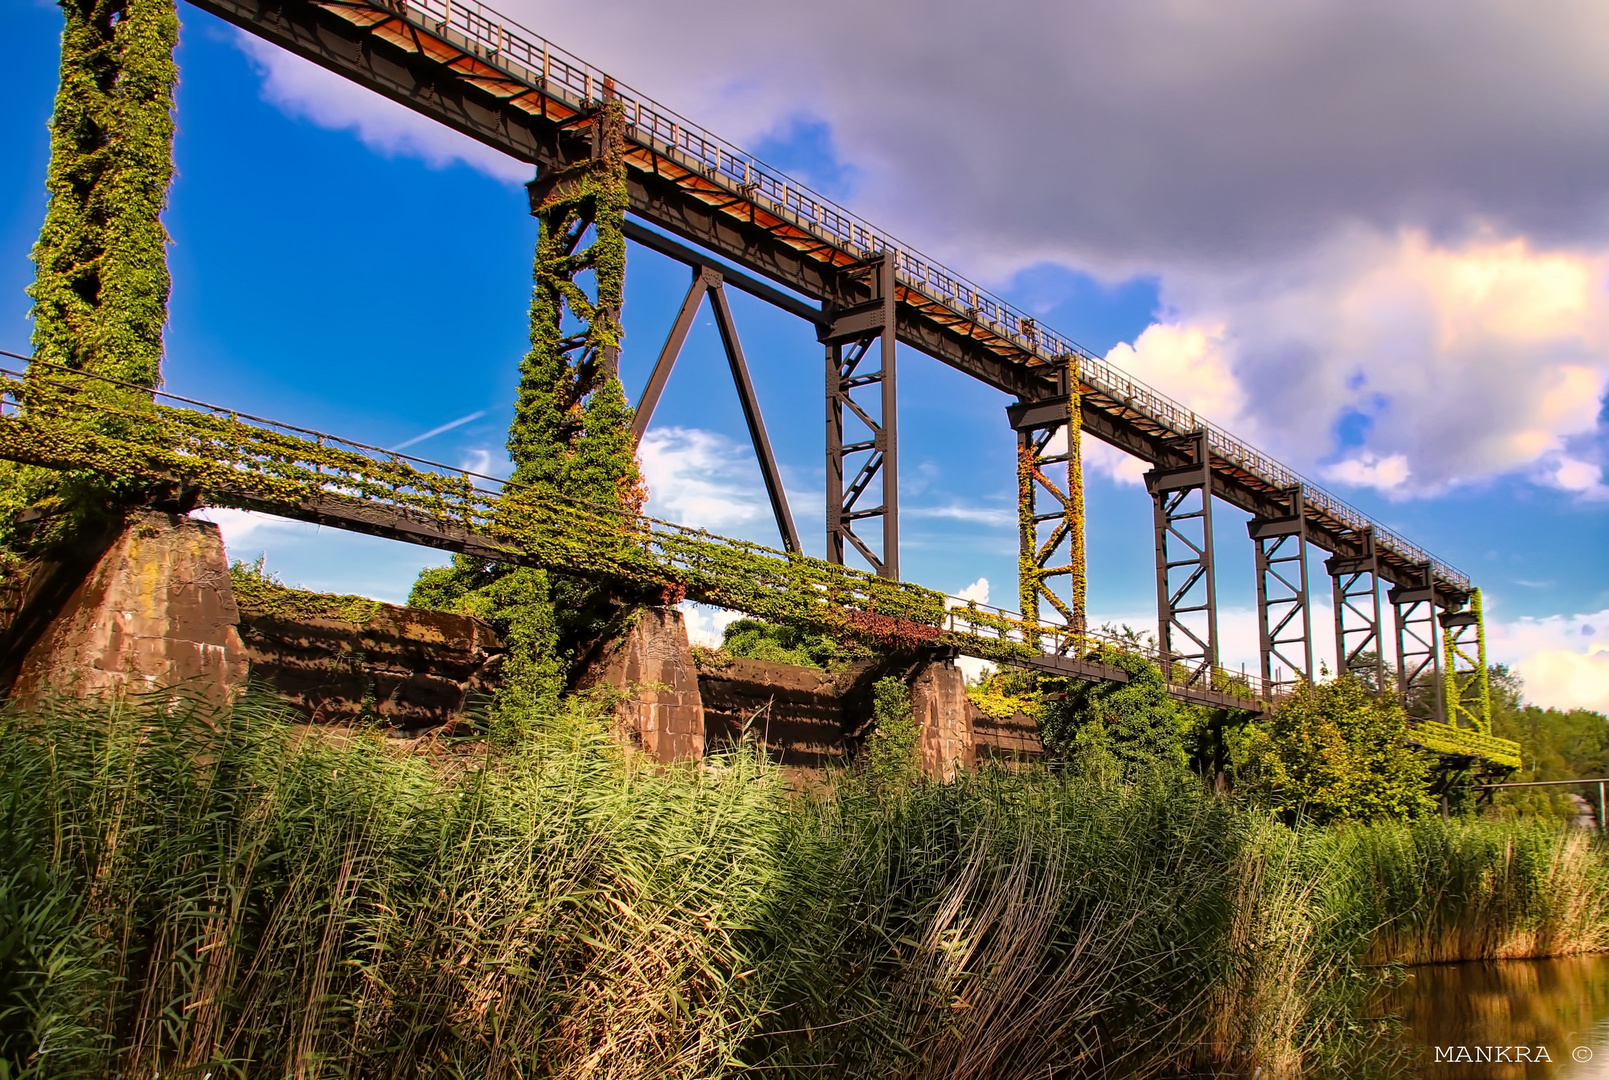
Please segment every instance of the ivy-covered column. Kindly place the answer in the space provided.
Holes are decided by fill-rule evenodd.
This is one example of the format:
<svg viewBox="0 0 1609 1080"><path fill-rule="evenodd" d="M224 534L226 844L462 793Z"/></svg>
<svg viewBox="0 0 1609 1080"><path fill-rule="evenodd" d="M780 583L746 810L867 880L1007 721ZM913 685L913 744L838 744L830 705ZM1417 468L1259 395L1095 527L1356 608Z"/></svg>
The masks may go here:
<svg viewBox="0 0 1609 1080"><path fill-rule="evenodd" d="M569 496L632 512L639 512L645 498L630 428L631 413L617 372L626 256L624 217L628 202L622 145L624 117L619 101L604 101L594 121L592 158L531 183L531 209L539 224L530 315L531 347L522 364L515 413L507 444L516 467L513 479L522 483L551 486Z"/></svg>
<svg viewBox="0 0 1609 1080"><path fill-rule="evenodd" d="M1084 504L1081 462L1081 418L1076 367L1069 359L1061 374L1061 395L1053 399L1013 406L1008 411L1018 434L1019 601L1023 615L1032 621L1040 618L1041 602L1048 603L1074 633L1082 632L1086 624L1086 590ZM1067 578L1065 596L1052 586L1055 578ZM1051 446L1060 432L1065 434L1065 448ZM1059 482L1053 473L1065 467L1065 481ZM1049 497L1041 513L1041 493Z"/></svg>
<svg viewBox="0 0 1609 1080"><path fill-rule="evenodd" d="M179 31L173 0L61 0L65 18L59 88L51 121L51 156L46 181L49 198L45 220L33 253L37 279L28 291L33 300L33 344L36 359L149 387L159 385L170 280L166 260L167 235L160 219L172 175L173 110L177 71L173 56Z"/></svg>
<svg viewBox="0 0 1609 1080"><path fill-rule="evenodd" d="M1442 629L1444 657L1443 676L1444 710L1447 722L1455 726L1463 726L1482 735L1491 735L1491 710L1490 687L1481 591L1477 588L1471 591L1467 607L1461 611L1444 613L1439 620Z"/></svg>
<svg viewBox="0 0 1609 1080"><path fill-rule="evenodd" d="M628 200L622 149L623 111L617 101L605 100L593 115L591 155L566 169L545 173L529 185L532 212L539 222L530 310L530 347L521 364L514 413L507 440L515 483L546 492L631 514L639 512L646 498L630 427L631 414L618 374L625 261L624 216ZM505 733L517 738L530 711L554 708L587 644L621 631L630 609L605 587L537 569L485 563L459 555L451 567L423 572L409 600L415 605L463 611L486 618L504 634L509 648L496 712Z"/></svg>
<svg viewBox="0 0 1609 1080"><path fill-rule="evenodd" d="M179 25L173 0L60 0L64 15L59 86L50 123L51 151L46 180L48 199L45 219L32 254L37 274L31 287L34 355L37 360L150 388L159 385L170 280L166 262L167 235L161 221L172 174L173 110L177 71L174 57ZM117 515L125 493L101 478L0 464L0 575L31 551L72 537L86 517ZM81 392L139 400L149 395L91 382ZM30 506L43 509L45 517L25 536L16 520ZM31 382L55 370L37 364L30 370Z"/></svg>

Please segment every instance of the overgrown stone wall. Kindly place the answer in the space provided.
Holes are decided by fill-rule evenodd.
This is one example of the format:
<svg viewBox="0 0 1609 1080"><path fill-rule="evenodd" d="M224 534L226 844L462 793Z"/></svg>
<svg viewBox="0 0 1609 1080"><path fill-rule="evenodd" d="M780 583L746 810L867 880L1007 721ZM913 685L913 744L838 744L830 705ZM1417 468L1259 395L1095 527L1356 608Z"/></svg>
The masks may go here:
<svg viewBox="0 0 1609 1080"><path fill-rule="evenodd" d="M231 571L215 524L146 510L76 564L40 565L14 628L37 626L32 640L15 648L24 655L12 696L28 702L47 692L100 693L189 684L221 700L253 681L299 709L310 724L375 723L405 734L459 725L493 702L509 649L490 626L476 617L288 588L248 566ZM692 760L749 736L786 767L817 768L847 762L870 729L872 684L891 673L909 683L924 770L945 779L983 755L1027 757L1041 749L1032 722L991 721L967 700L962 674L950 663L909 653L835 672L709 653L694 659L680 611L667 605L641 608L623 634L603 644L585 665L574 689L611 688L622 740L658 761Z"/></svg>
<svg viewBox="0 0 1609 1080"><path fill-rule="evenodd" d="M705 708L707 745L712 749L739 741L747 734L766 747L773 758L788 767L817 768L847 761L852 733L870 711L870 685L876 679L872 664L864 663L833 674L814 668L716 654L700 660L699 685Z"/></svg>
<svg viewBox="0 0 1609 1080"><path fill-rule="evenodd" d="M471 617L379 604L358 620L288 614L251 606L250 600L242 600L239 628L252 678L298 708L313 723L377 722L405 733L458 723L490 699L504 654L502 643L487 625Z"/></svg>

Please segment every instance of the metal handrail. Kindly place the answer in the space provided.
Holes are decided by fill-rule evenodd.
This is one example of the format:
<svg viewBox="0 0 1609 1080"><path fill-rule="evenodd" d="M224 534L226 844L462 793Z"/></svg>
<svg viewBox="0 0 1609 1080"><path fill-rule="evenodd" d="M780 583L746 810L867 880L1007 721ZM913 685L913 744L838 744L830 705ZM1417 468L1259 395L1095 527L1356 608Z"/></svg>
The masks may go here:
<svg viewBox="0 0 1609 1080"><path fill-rule="evenodd" d="M899 284L984 323L1048 365L1076 359L1080 380L1093 389L1121 400L1181 437L1206 430L1211 453L1278 489L1302 485L1309 502L1353 531L1373 530L1377 547L1397 554L1411 563L1430 563L1435 576L1464 592L1472 587L1468 575L1423 549L1247 442L1103 360L1031 316L752 155L622 83L477 0L363 0L368 7L389 12L450 43L500 72L580 110L609 97L624 106L628 140L644 145L762 205L794 225L839 248L867 256L883 251L894 253Z"/></svg>
<svg viewBox="0 0 1609 1080"><path fill-rule="evenodd" d="M325 492L395 507L402 512L427 508L470 532L493 531L504 496L525 496L588 516L623 519L623 530L638 537L662 566L698 571L726 550L766 560L762 576L775 588L792 588L791 567L823 564L820 560L554 492L114 379L35 360L35 374L0 367L0 418L20 419L28 413L29 387L50 391L51 397L32 406L70 418L81 411L98 420L134 422L162 417L204 416L223 422L240 436L223 439L224 455L218 456L220 428L178 426L171 450L183 456L206 458L246 474L264 467L271 475L303 474ZM1156 647L1108 634L1027 618L1020 614L964 600L908 582L892 582L852 567L832 566L833 583L820 585L818 600L838 604L867 602L874 608L879 595L922 610L931 604L935 629L987 641L1010 643L1041 655L1085 655L1108 646L1160 663ZM147 395L167 412L135 404L120 405L101 397L76 399L85 382L99 382ZM1213 668L1208 689L1224 689L1243 681L1250 699L1250 682L1222 668ZM325 449L348 455L346 464L322 464ZM308 456L309 444L321 452Z"/></svg>

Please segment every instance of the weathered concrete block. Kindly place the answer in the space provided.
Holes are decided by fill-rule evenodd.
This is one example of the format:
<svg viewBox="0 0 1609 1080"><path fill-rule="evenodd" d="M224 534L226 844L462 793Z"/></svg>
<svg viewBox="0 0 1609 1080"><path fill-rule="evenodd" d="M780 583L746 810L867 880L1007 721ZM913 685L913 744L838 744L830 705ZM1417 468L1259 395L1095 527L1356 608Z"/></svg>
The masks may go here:
<svg viewBox="0 0 1609 1080"><path fill-rule="evenodd" d="M855 704L869 708L872 665L864 663L831 673L815 668L744 658L720 657L699 665L699 683L705 713L706 749L736 743L747 731L775 761L786 767L818 768L848 760L846 733L854 727Z"/></svg>
<svg viewBox="0 0 1609 1080"><path fill-rule="evenodd" d="M214 700L224 700L245 682L247 668L223 545L216 524L176 515L148 511L134 516L64 603L55 618L27 652L12 691L13 698L26 704L52 691L91 694L142 691L188 684Z"/></svg>
<svg viewBox="0 0 1609 1080"><path fill-rule="evenodd" d="M910 685L912 713L921 730L919 745L922 768L928 775L947 781L953 778L958 769L971 768L974 764L974 739L971 719L973 707L966 695L964 674L951 661L934 661L923 666Z"/></svg>
<svg viewBox="0 0 1609 1080"><path fill-rule="evenodd" d="M608 645L577 682L580 689L607 685L627 695L615 708L621 737L658 761L695 760L703 757L705 738L705 719L698 679L681 611L668 607L642 607L631 629Z"/></svg>
<svg viewBox="0 0 1609 1080"><path fill-rule="evenodd" d="M991 718L973 705L970 714L976 758L1013 762L1034 761L1044 756L1044 746L1037 722L1020 711L1002 719Z"/></svg>

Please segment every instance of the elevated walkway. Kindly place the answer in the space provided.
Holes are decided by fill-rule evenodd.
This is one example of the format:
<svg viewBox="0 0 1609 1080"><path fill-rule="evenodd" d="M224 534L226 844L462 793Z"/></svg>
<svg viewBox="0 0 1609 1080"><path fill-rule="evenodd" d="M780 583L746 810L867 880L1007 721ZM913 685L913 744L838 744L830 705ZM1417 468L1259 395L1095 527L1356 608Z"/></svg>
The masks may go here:
<svg viewBox="0 0 1609 1080"><path fill-rule="evenodd" d="M148 484L181 508L205 505L237 507L410 543L607 581L660 604L690 599L777 622L855 637L885 648L927 648L1083 680L1126 682L1129 674L1112 662L1122 654L1158 658L1136 642L1035 620L833 563L642 516L621 514L529 487L170 395L148 393L71 373L47 374L42 364L29 375L0 368L0 458L48 468L91 471ZM1168 683L1170 696L1192 704L1262 713L1272 701L1271 690L1235 673L1215 668L1209 685ZM1437 723L1420 741L1436 753L1517 765L1518 745Z"/></svg>

